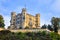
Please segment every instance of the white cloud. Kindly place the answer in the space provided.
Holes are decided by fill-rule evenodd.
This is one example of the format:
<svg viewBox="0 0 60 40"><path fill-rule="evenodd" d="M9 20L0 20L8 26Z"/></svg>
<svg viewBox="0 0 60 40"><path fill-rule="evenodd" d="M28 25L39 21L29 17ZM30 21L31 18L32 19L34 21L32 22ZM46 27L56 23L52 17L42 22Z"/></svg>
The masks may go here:
<svg viewBox="0 0 60 40"><path fill-rule="evenodd" d="M18 6L13 10L16 12L20 13L23 7L24 6Z"/></svg>
<svg viewBox="0 0 60 40"><path fill-rule="evenodd" d="M10 17L8 16L4 16L5 24L5 28L7 28L10 24Z"/></svg>

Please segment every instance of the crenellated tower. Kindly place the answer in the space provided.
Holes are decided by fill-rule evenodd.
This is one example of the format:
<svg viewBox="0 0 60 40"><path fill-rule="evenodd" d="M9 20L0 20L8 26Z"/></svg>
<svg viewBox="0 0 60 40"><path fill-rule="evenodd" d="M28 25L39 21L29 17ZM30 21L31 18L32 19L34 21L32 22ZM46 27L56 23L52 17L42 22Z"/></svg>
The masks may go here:
<svg viewBox="0 0 60 40"><path fill-rule="evenodd" d="M40 26L40 14L38 12L36 15L36 27L39 28Z"/></svg>
<svg viewBox="0 0 60 40"><path fill-rule="evenodd" d="M10 20L11 25L10 23L11 27L9 28L14 29L15 28L16 22L16 12L11 12L11 22Z"/></svg>
<svg viewBox="0 0 60 40"><path fill-rule="evenodd" d="M26 8L23 8L21 13L22 15L22 28L25 28L26 24L26 16L27 12ZM23 26L23 24L24 24L24 25Z"/></svg>

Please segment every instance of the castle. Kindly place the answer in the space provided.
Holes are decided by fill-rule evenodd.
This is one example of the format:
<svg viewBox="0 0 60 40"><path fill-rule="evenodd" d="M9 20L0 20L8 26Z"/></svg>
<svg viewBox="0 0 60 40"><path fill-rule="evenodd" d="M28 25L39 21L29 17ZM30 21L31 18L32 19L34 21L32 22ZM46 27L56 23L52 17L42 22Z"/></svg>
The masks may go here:
<svg viewBox="0 0 60 40"><path fill-rule="evenodd" d="M16 14L16 12L11 12L11 16L10 25L10 29L19 29L32 28L40 28L40 14L39 13L34 16L30 14L28 14L26 8L23 8L21 13Z"/></svg>

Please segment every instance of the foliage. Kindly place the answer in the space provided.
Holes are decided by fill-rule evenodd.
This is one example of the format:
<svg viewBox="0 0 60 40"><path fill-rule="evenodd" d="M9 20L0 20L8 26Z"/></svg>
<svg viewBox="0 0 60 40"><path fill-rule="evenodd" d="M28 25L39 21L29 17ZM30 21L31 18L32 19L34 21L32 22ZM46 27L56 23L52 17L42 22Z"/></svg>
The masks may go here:
<svg viewBox="0 0 60 40"><path fill-rule="evenodd" d="M48 28L46 27L48 26L44 24L41 28L44 29Z"/></svg>
<svg viewBox="0 0 60 40"><path fill-rule="evenodd" d="M51 22L54 28L54 32L58 33L58 29L60 20L60 18L58 18L52 17Z"/></svg>
<svg viewBox="0 0 60 40"><path fill-rule="evenodd" d="M48 34L44 31L42 32L24 32L26 33L18 32L17 33L11 32L8 30L3 30L1 31L0 32L0 40L60 40L60 35L53 32L52 32Z"/></svg>
<svg viewBox="0 0 60 40"><path fill-rule="evenodd" d="M52 39L53 40L60 40L60 35L56 33L52 32L51 31L50 36Z"/></svg>
<svg viewBox="0 0 60 40"><path fill-rule="evenodd" d="M0 17L0 27L4 27L5 26L3 17L2 16L1 14Z"/></svg>
<svg viewBox="0 0 60 40"><path fill-rule="evenodd" d="M53 27L50 25L48 25L48 29L51 31L53 31Z"/></svg>

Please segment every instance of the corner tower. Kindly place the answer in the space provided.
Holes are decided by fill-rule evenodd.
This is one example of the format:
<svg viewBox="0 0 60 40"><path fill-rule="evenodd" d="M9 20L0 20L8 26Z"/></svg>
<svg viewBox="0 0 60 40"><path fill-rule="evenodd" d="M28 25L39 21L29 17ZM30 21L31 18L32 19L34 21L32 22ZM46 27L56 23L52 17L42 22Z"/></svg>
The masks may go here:
<svg viewBox="0 0 60 40"><path fill-rule="evenodd" d="M40 14L38 14L40 13L36 14L36 28L39 28L40 26Z"/></svg>
<svg viewBox="0 0 60 40"><path fill-rule="evenodd" d="M14 29L15 28L16 20L16 12L11 12L11 19L10 24L11 22L10 26L11 24L11 29Z"/></svg>

